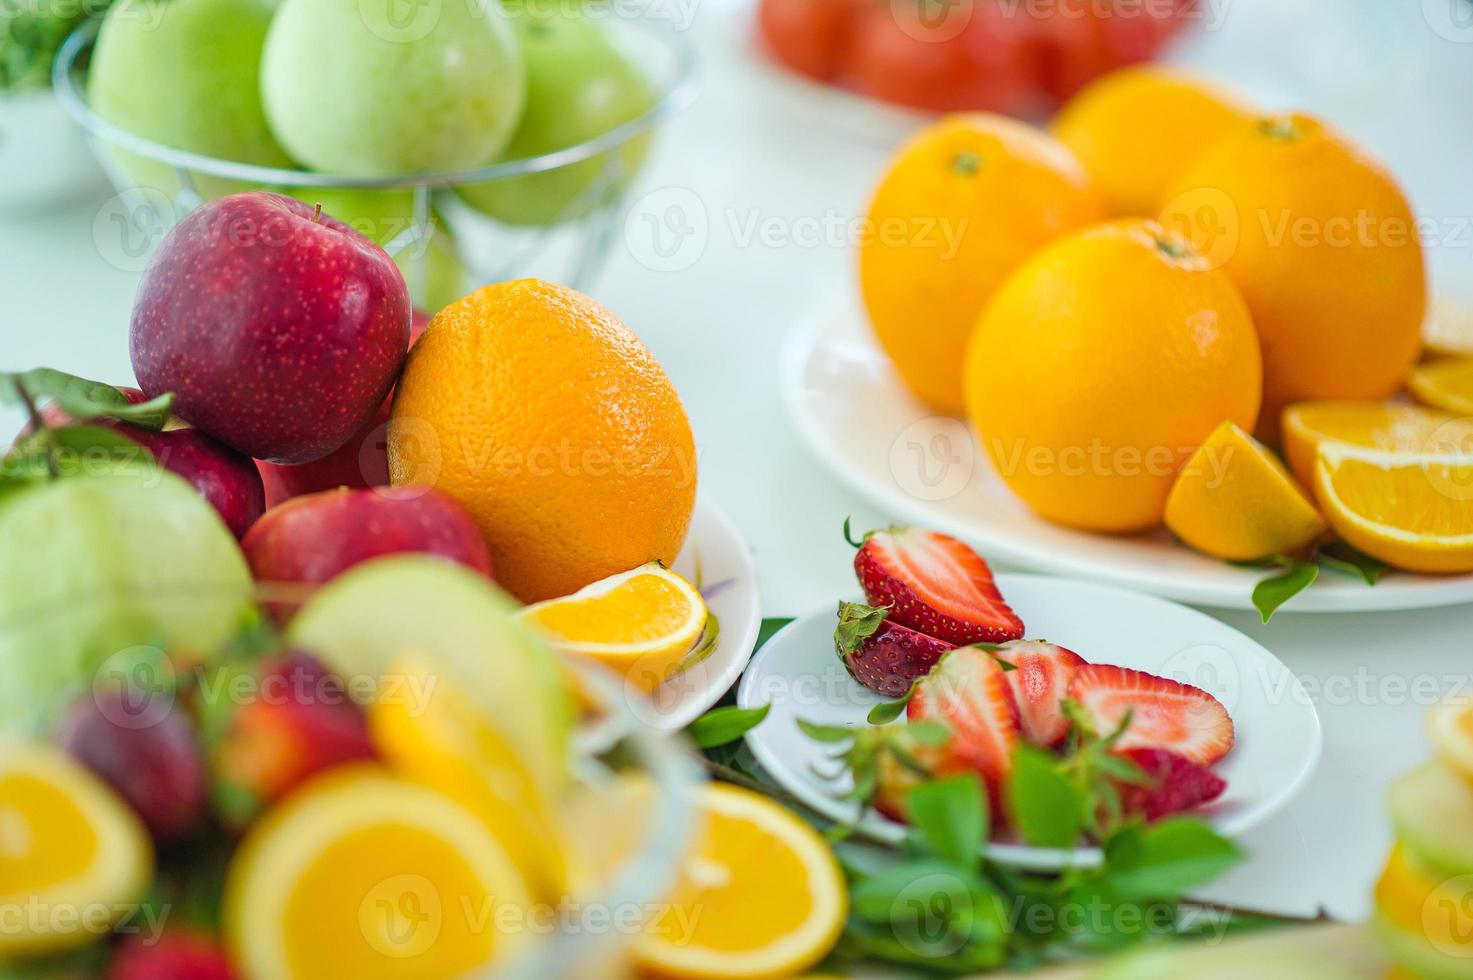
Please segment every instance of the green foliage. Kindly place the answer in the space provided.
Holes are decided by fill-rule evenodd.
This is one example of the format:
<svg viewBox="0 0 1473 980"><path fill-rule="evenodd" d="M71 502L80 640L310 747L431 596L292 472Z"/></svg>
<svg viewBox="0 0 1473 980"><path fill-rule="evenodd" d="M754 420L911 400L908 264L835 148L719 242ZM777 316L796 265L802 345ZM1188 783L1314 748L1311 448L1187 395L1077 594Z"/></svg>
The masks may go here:
<svg viewBox="0 0 1473 980"><path fill-rule="evenodd" d="M113 0L75 0L61 4L47 0L0 0L0 92L16 93L49 88L53 61L65 38L90 17L101 17Z"/></svg>

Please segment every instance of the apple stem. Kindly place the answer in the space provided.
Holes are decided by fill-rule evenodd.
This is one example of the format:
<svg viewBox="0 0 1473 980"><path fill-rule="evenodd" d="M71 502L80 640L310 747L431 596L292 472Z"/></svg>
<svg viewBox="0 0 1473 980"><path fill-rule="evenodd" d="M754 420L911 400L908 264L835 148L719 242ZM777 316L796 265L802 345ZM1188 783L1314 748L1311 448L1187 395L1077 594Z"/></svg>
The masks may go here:
<svg viewBox="0 0 1473 980"><path fill-rule="evenodd" d="M61 476L56 456L57 445L50 427L45 421L32 397L19 378L12 378L12 384L27 413L33 432L45 444L48 476L53 479Z"/></svg>
<svg viewBox="0 0 1473 980"><path fill-rule="evenodd" d="M319 224L323 209L322 203L316 203L314 209L312 221Z"/></svg>

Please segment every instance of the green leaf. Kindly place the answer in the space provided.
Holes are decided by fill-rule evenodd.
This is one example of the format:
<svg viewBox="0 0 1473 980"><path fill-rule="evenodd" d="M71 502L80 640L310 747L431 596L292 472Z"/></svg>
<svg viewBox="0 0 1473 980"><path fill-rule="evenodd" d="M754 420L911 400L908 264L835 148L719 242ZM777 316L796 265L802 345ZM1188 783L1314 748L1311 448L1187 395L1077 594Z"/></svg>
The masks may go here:
<svg viewBox="0 0 1473 980"><path fill-rule="evenodd" d="M856 731L853 727L847 726L820 725L802 719L797 719L796 724L805 735L819 742L834 743L854 738Z"/></svg>
<svg viewBox="0 0 1473 980"><path fill-rule="evenodd" d="M911 789L906 798L906 812L912 825L933 853L963 867L974 868L978 865L981 845L989 837L989 816L986 799L980 779L976 774L970 773L923 783Z"/></svg>
<svg viewBox="0 0 1473 980"><path fill-rule="evenodd" d="M910 723L906 727L907 733L914 742L922 746L938 748L946 745L951 741L952 731L948 726L938 721L923 720Z"/></svg>
<svg viewBox="0 0 1473 980"><path fill-rule="evenodd" d="M1133 826L1115 834L1106 844L1105 875L1110 886L1126 898L1163 901L1178 899L1189 890L1213 880L1241 859L1241 852L1235 845L1201 822L1190 818L1173 818L1144 828Z"/></svg>
<svg viewBox="0 0 1473 980"><path fill-rule="evenodd" d="M755 708L743 708L731 706L717 708L707 712L688 726L686 733L698 748L705 749L734 742L763 721L769 713L771 704Z"/></svg>
<svg viewBox="0 0 1473 980"><path fill-rule="evenodd" d="M1082 832L1083 801L1077 789L1061 772L1053 756L1025 744L1019 747L1014 758L1014 766L1008 780L1006 796L1013 823L1028 842L1040 847L1067 848L1076 845Z"/></svg>
<svg viewBox="0 0 1473 980"><path fill-rule="evenodd" d="M766 618L761 622L756 643L753 649L759 649L778 632L793 621L791 618Z"/></svg>
<svg viewBox="0 0 1473 980"><path fill-rule="evenodd" d="M838 622L834 635L835 646L841 655L855 653L880 628L888 614L888 608L872 607L859 603L841 602L838 607Z"/></svg>
<svg viewBox="0 0 1473 980"><path fill-rule="evenodd" d="M23 385L28 395L35 401L51 401L76 421L102 417L122 420L153 430L161 429L169 418L174 398L173 394L166 394L140 404L133 404L114 386L82 378L49 368L37 368L30 371L0 375L0 399L16 404L20 399L15 383Z"/></svg>
<svg viewBox="0 0 1473 980"><path fill-rule="evenodd" d="M1335 541L1321 548L1317 556L1318 562L1328 568L1342 573L1361 577L1368 586L1375 586L1388 570L1388 566L1378 559L1364 553L1343 541Z"/></svg>
<svg viewBox="0 0 1473 980"><path fill-rule="evenodd" d="M896 720L907 708L911 694L907 693L905 697L895 701L881 702L872 707L867 716L868 723L872 725L886 725Z"/></svg>
<svg viewBox="0 0 1473 980"><path fill-rule="evenodd" d="M1263 624L1270 622L1277 610L1286 602L1314 583L1318 576L1319 566L1312 562L1295 563L1287 571L1264 579L1257 583L1252 594L1253 604L1260 614Z"/></svg>

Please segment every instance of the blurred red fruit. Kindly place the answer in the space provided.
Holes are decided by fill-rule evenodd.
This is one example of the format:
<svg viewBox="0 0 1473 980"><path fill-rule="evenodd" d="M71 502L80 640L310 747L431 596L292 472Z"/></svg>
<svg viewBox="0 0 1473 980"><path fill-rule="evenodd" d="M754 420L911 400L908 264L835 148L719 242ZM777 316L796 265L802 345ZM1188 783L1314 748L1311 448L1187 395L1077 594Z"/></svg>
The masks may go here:
<svg viewBox="0 0 1473 980"><path fill-rule="evenodd" d="M847 49L855 21L863 7L874 6L873 0L762 0L758 12L758 27L760 36L777 61L796 72L820 80L828 80L834 76L843 53Z"/></svg>
<svg viewBox="0 0 1473 980"><path fill-rule="evenodd" d="M187 928L173 928L151 943L139 936L130 936L117 945L106 974L107 980L234 980L236 973L218 942L207 933Z"/></svg>
<svg viewBox="0 0 1473 980"><path fill-rule="evenodd" d="M1136 764L1151 781L1149 785L1123 785L1119 787L1122 808L1125 813L1141 815L1149 822L1177 813L1188 811L1217 799L1226 789L1227 783L1211 770L1166 749L1140 747L1118 753Z"/></svg>

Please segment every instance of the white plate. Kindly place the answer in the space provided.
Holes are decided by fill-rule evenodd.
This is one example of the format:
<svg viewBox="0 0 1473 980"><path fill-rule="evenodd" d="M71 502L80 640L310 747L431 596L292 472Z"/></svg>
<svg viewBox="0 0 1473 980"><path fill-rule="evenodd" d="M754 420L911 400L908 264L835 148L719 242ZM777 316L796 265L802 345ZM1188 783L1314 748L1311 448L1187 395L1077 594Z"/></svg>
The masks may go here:
<svg viewBox="0 0 1473 980"><path fill-rule="evenodd" d="M1221 700L1235 723L1236 746L1214 769L1229 783L1223 797L1195 813L1227 837L1240 835L1281 808L1308 779L1321 753L1321 726L1311 701L1295 676L1263 646L1208 615L1158 598L1099 584L1025 574L997 575L1002 594L1024 620L1030 637L1045 638L1073 649L1088 661L1126 666L1197 685ZM839 822L854 818L855 804L834 798L851 787L847 776L829 782L811 769L834 770L828 755L835 748L809 739L795 724L799 718L821 724L865 725L868 711L880 698L850 678L832 643L835 609L827 607L794 621L771 638L749 665L738 691L737 703L747 708L770 702L771 714L745 737L758 761L776 781L812 808ZM995 842L982 848L992 859L1037 871L1099 862L1099 849L1052 850ZM898 843L905 835L903 826L871 811L859 826L880 838Z"/></svg>
<svg viewBox="0 0 1473 980"><path fill-rule="evenodd" d="M1204 556L1176 543L1164 530L1145 535L1109 536L1073 530L1039 519L1009 492L963 421L929 410L908 393L877 346L863 316L854 303L847 303L818 325L802 325L789 336L783 356L782 384L785 401L798 432L826 467L847 485L901 519L961 537L976 546L990 559L1049 573L1104 581L1200 605L1250 609L1253 586L1268 572L1242 568ZM1284 607L1286 612L1340 612L1422 608L1473 602L1473 574L1449 577L1390 573L1373 588L1352 577L1328 572Z"/></svg>
<svg viewBox="0 0 1473 980"><path fill-rule="evenodd" d="M636 715L648 725L663 730L680 730L709 709L731 688L751 658L761 624L759 590L754 563L745 540L724 513L706 496L699 493L686 543L672 569L699 587L712 615L719 619L720 632L716 648L705 660L664 683L648 698L631 704Z"/></svg>

